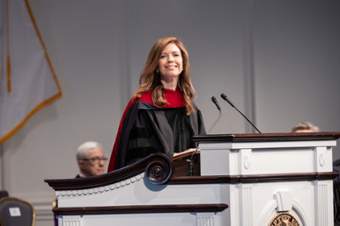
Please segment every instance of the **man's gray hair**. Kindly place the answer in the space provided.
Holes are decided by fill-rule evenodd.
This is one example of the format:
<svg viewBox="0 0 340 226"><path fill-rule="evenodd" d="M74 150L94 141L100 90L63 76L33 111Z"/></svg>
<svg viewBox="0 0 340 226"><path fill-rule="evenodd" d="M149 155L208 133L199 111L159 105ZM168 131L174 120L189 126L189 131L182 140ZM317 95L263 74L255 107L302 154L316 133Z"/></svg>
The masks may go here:
<svg viewBox="0 0 340 226"><path fill-rule="evenodd" d="M93 141L89 141L84 143L78 147L77 154L76 153L77 160L85 159L87 156L89 152L92 148L98 148L102 149L102 148L101 144L98 143Z"/></svg>
<svg viewBox="0 0 340 226"><path fill-rule="evenodd" d="M316 126L309 122L302 122L304 123L300 123L295 126L292 128L292 132L294 132L298 130L309 130L309 129L314 131L315 132L320 132L320 129Z"/></svg>

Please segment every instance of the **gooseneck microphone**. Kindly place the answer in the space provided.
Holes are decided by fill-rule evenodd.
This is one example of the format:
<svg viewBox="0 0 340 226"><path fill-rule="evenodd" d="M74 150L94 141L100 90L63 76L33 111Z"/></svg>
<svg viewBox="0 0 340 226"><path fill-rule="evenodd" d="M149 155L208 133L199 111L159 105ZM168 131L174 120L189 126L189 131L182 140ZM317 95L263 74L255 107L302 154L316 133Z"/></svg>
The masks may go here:
<svg viewBox="0 0 340 226"><path fill-rule="evenodd" d="M214 104L215 104L219 111L221 111L219 104L215 96L212 96L211 99Z"/></svg>
<svg viewBox="0 0 340 226"><path fill-rule="evenodd" d="M212 99L212 101L216 106L219 111L219 115L217 119L211 127L207 133L207 134L211 134L210 133L216 125L220 119L221 117L221 109L217 100L215 96L212 96L211 101Z"/></svg>
<svg viewBox="0 0 340 226"><path fill-rule="evenodd" d="M256 127L243 113L239 111L236 107L227 97L223 92L221 95L222 99L224 99L226 101L241 114L253 127L254 128L261 134L261 133Z"/></svg>
<svg viewBox="0 0 340 226"><path fill-rule="evenodd" d="M212 96L211 99L212 101L216 106L219 111L219 115L217 119L213 124L207 133L208 135L211 132L218 122L220 120L221 116L221 109L217 100L215 96ZM198 146L195 151L192 154L190 158L191 159L187 159L187 163L189 168L189 175L192 176L193 176L193 170L194 160L194 156L198 150Z"/></svg>

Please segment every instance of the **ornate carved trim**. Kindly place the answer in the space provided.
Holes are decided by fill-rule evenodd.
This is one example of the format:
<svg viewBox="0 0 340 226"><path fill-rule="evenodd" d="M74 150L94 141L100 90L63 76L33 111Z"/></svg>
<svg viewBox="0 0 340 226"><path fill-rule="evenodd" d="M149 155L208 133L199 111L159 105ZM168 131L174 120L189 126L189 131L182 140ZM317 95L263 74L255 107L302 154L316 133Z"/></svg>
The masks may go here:
<svg viewBox="0 0 340 226"><path fill-rule="evenodd" d="M118 182L124 181L141 173L147 169L147 176L151 183L161 184L166 182L171 176L173 172L171 162L164 154L157 153L149 156L135 163L128 166L103 175L95 176L87 178L67 179L59 179L45 180L53 189L57 191L69 190L96 189L100 189L97 187L103 187L110 186ZM160 174L160 168L162 168L162 173ZM155 167L159 169L155 171Z"/></svg>
<svg viewBox="0 0 340 226"><path fill-rule="evenodd" d="M145 174L143 173L140 174L133 177L110 185L93 188L77 190L60 191L56 191L56 195L57 197L74 196L80 196L87 195L85 196L94 195L100 193L107 192L113 190L118 189L122 187L128 186L134 183L139 181L144 178Z"/></svg>
<svg viewBox="0 0 340 226"><path fill-rule="evenodd" d="M228 208L228 205L223 203L219 204L208 204L186 205L150 205L128 206L121 206L99 207L87 207L65 208L54 208L52 211L58 215L81 215L104 214L133 214L156 213L169 213L192 212L221 212Z"/></svg>
<svg viewBox="0 0 340 226"><path fill-rule="evenodd" d="M164 159L160 159L153 161L150 162L145 169L145 173L146 177L152 184L162 184L166 182L172 175L172 165L168 158Z"/></svg>

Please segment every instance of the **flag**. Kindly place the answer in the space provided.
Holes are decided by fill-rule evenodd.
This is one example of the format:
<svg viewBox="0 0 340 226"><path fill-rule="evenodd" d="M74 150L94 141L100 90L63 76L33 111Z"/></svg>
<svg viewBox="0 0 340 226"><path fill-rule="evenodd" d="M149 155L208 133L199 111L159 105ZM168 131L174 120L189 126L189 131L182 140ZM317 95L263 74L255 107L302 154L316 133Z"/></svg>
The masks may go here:
<svg viewBox="0 0 340 226"><path fill-rule="evenodd" d="M50 60L34 19L27 0L0 0L0 145L17 132L35 112L58 99L62 96L62 92Z"/></svg>

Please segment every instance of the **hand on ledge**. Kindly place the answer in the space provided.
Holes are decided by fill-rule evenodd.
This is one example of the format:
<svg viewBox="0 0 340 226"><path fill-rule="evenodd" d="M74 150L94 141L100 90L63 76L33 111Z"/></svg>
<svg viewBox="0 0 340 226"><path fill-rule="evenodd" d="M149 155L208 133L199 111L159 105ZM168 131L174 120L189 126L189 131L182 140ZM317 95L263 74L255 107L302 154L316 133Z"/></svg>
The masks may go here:
<svg viewBox="0 0 340 226"><path fill-rule="evenodd" d="M185 151L180 153L174 153L174 156L172 157L174 157L188 153L194 152L196 149L197 148L190 148ZM199 147L198 150L199 151L200 151Z"/></svg>

